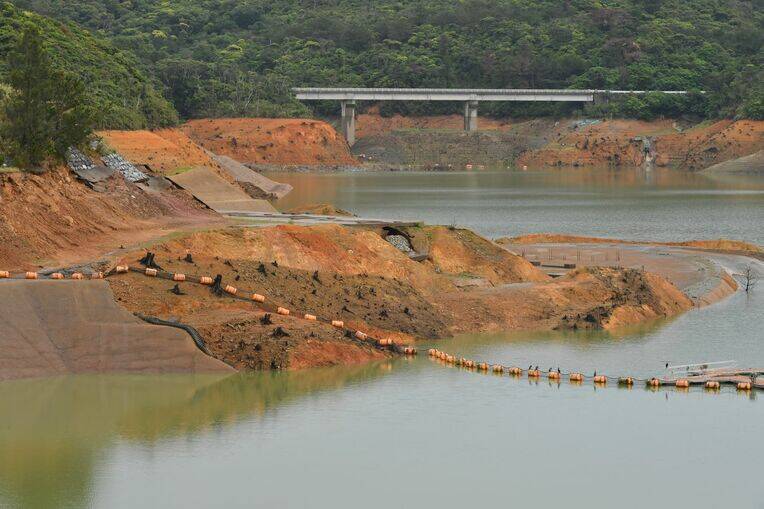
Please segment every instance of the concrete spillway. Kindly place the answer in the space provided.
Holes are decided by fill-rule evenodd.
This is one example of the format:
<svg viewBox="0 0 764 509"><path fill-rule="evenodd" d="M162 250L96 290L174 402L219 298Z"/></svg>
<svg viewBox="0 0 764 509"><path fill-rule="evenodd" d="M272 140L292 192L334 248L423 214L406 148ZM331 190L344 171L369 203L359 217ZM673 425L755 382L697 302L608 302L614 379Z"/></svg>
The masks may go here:
<svg viewBox="0 0 764 509"><path fill-rule="evenodd" d="M0 331L0 380L79 373L127 372L140 373L234 371L229 366L201 352L187 333L177 329L146 324L117 304L107 282L102 280L67 280L63 281L43 280L8 280L0 282L0 304L3 310Z"/></svg>
<svg viewBox="0 0 764 509"><path fill-rule="evenodd" d="M171 181L190 192L197 199L215 211L224 214L231 212L277 212L275 208L266 200L252 198L239 187L226 181L209 168L203 167L197 167L184 172L168 176Z"/></svg>

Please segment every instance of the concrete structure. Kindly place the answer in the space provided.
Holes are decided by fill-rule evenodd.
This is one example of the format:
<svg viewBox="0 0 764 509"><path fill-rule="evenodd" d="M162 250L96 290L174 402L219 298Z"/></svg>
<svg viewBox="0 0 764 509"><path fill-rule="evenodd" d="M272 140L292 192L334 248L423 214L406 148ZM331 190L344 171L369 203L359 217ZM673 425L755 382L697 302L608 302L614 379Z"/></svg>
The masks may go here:
<svg viewBox="0 0 764 509"><path fill-rule="evenodd" d="M342 109L341 130L351 146L355 141L355 115L356 101L362 100L371 101L455 101L464 103L464 127L466 131L476 131L478 126L477 119L478 101L521 101L590 102L613 95L644 94L650 91L592 90L552 89L410 89L388 88L295 88L293 90L298 100L340 100ZM686 91L660 91L669 94L686 94Z"/></svg>

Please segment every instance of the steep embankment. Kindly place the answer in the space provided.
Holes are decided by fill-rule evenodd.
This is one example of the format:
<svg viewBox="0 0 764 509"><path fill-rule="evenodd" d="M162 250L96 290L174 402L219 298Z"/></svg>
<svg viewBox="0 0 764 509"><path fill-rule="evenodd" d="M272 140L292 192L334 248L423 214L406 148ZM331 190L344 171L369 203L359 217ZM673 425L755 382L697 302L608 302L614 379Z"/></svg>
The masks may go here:
<svg viewBox="0 0 764 509"><path fill-rule="evenodd" d="M109 147L115 150L135 164L147 166L151 171L161 174L172 174L181 169L186 169L197 166L203 166L217 169L219 174L224 175L227 180L231 180L226 173L221 171L218 163L211 158L208 154L181 131L174 129L161 129L154 131L139 130L131 131L123 131L115 130L98 132Z"/></svg>
<svg viewBox="0 0 764 509"><path fill-rule="evenodd" d="M750 155L728 160L721 163L715 164L703 170L703 174L714 175L737 174L758 175L764 175L764 150L760 150Z"/></svg>
<svg viewBox="0 0 764 509"><path fill-rule="evenodd" d="M217 154L226 155L246 164L309 165L343 165L355 163L344 138L328 123L316 120L298 119L228 118L230 119L208 119L192 120L183 126L183 130L195 141L205 148Z"/></svg>
<svg viewBox="0 0 764 509"><path fill-rule="evenodd" d="M149 193L136 185L125 182L121 177L114 177L105 183L105 192L96 192L77 180L68 170L59 168L42 175L23 173L0 174L0 264L4 270L16 268L32 268L41 263L62 264L94 258L121 245L144 241L168 229L215 223L219 219L185 193L173 189Z"/></svg>
<svg viewBox="0 0 764 509"><path fill-rule="evenodd" d="M690 170L699 170L716 163L754 153L764 148L764 122L743 120L739 121L726 120L704 123L683 130L674 120L641 121L637 120L554 120L541 119L526 121L479 119L480 131L469 134L461 131L461 116L405 117L384 118L370 113L358 116L359 139L352 151L364 158L393 164L433 166L462 169L467 165L505 166L512 165L534 167L554 166L563 167L596 166L626 167L643 165L648 158L659 166L669 166Z"/></svg>
<svg viewBox="0 0 764 509"><path fill-rule="evenodd" d="M4 313L2 353L0 357L0 380L16 378L83 373L131 372L144 373L232 371L230 367L200 351L187 333L174 328L149 325L130 314L115 302L107 283L103 281L70 281L5 281L0 284L0 298Z"/></svg>

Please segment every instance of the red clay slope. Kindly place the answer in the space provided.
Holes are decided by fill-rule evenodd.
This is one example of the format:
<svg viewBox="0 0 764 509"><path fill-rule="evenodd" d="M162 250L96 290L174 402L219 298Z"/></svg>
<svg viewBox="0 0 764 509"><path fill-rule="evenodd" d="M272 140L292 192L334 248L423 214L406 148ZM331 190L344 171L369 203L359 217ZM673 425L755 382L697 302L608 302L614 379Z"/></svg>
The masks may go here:
<svg viewBox="0 0 764 509"><path fill-rule="evenodd" d="M299 119L228 118L230 119L205 119L193 120L181 127L186 134L205 148L217 154L226 155L246 164L325 165L342 165L355 163L345 139L328 123L315 120Z"/></svg>

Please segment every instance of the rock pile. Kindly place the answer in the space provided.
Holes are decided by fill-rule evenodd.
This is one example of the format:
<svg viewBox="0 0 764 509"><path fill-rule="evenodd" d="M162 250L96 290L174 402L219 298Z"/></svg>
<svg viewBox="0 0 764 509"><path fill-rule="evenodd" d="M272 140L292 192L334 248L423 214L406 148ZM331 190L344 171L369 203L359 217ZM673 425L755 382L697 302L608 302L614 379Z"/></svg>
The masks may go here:
<svg viewBox="0 0 764 509"><path fill-rule="evenodd" d="M120 155L116 153L112 153L101 158L106 166L121 173L128 182L140 182L148 180L149 176L139 170L135 166Z"/></svg>
<svg viewBox="0 0 764 509"><path fill-rule="evenodd" d="M405 253L413 253L414 251L411 246L408 239L404 235L391 234L384 239L391 244L399 250Z"/></svg>
<svg viewBox="0 0 764 509"><path fill-rule="evenodd" d="M72 147L70 147L67 152L66 157L67 163L70 169L75 172L86 170L90 170L94 168L95 164L92 159L77 149Z"/></svg>

